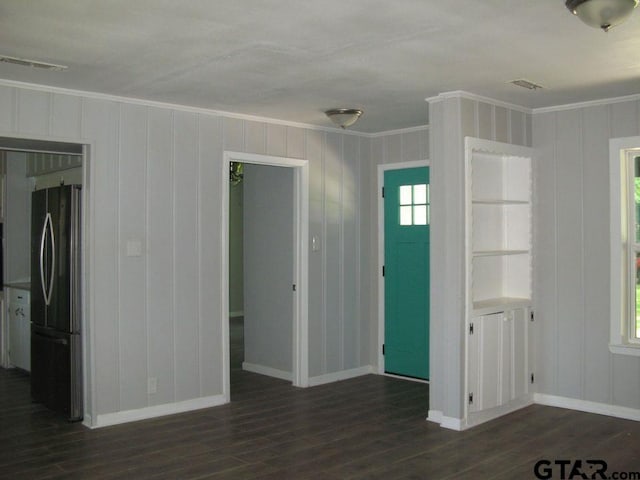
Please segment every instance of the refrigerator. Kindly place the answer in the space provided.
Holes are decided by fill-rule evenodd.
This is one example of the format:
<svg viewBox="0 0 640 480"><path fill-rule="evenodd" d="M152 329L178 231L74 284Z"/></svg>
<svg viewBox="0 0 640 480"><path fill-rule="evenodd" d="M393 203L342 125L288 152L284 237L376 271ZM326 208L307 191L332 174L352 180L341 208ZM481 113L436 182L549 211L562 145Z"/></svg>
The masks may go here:
<svg viewBox="0 0 640 480"><path fill-rule="evenodd" d="M32 198L31 239L31 395L34 400L63 415L70 421L80 421L83 416L83 400L82 377L80 250L81 242L80 216L81 208L80 185L63 185L62 186L33 191Z"/></svg>

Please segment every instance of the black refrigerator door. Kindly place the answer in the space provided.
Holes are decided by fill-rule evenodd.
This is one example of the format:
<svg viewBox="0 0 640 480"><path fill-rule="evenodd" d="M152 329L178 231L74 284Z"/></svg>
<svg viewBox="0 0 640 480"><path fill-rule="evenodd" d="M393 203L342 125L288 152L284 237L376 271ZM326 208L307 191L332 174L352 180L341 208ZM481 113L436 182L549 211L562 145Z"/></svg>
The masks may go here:
<svg viewBox="0 0 640 480"><path fill-rule="evenodd" d="M31 394L34 401L42 403L49 408L64 415L68 420L75 421L82 419L82 384L80 376L80 348L79 335L58 333L49 329L38 327L32 324L31 339Z"/></svg>
<svg viewBox="0 0 640 480"><path fill-rule="evenodd" d="M46 326L46 314L45 295L46 285L42 282L49 278L50 250L47 246L48 242L46 229L47 207L47 190L40 190L32 193L31 242L31 320L35 325Z"/></svg>

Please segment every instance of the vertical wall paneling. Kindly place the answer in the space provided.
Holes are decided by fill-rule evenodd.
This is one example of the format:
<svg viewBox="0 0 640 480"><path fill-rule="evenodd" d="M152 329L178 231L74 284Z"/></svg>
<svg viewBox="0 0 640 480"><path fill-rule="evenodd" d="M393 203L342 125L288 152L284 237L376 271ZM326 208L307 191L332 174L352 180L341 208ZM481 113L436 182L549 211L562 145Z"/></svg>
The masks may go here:
<svg viewBox="0 0 640 480"><path fill-rule="evenodd" d="M384 164L393 163L397 163L403 161L403 144L401 135L395 135L384 136L382 138L384 146Z"/></svg>
<svg viewBox="0 0 640 480"><path fill-rule="evenodd" d="M609 258L602 253L609 251L609 230L602 227L601 220L609 217L609 193L606 187L609 172L608 167L609 121L608 106L602 105L582 109L583 194L584 284L584 335L585 339L584 350L584 398L601 403L611 403L611 355L607 348L602 348L609 335L609 322L605 321L609 316L610 289L608 278L601 273L609 271Z"/></svg>
<svg viewBox="0 0 640 480"><path fill-rule="evenodd" d="M498 141L508 143L509 141L508 109L496 106L495 109L495 140Z"/></svg>
<svg viewBox="0 0 640 480"><path fill-rule="evenodd" d="M466 98L460 98L460 111L461 131L463 136L471 136L476 137L478 132L476 110L477 102Z"/></svg>
<svg viewBox="0 0 640 480"><path fill-rule="evenodd" d="M173 356L166 353L173 352L174 348L173 284L173 264L172 260L173 242L172 228L173 222L172 154L173 150L173 137L166 132L172 132L172 114L169 110L151 108L148 112L148 134L147 181L147 222L146 253L147 257L146 286L147 311L148 372L149 378L157 378L157 392L149 394L149 405L156 405L175 401L175 376Z"/></svg>
<svg viewBox="0 0 640 480"><path fill-rule="evenodd" d="M525 130L525 113L513 110L510 110L510 139L509 143L520 145L526 145Z"/></svg>
<svg viewBox="0 0 640 480"><path fill-rule="evenodd" d="M220 178L223 146L222 133L222 118L201 115L199 122L199 170L198 179L199 201L198 210L200 214L198 221L199 227L199 257L200 271L199 294L200 336L199 341L201 373L201 392L203 396L212 396L221 393L223 382L222 373L219 366L223 364L222 353L222 323L217 317L222 299L220 297L220 275L222 260L215 252L221 252L220 225L222 221L219 207L222 197L222 182L228 181L228 177Z"/></svg>
<svg viewBox="0 0 640 480"><path fill-rule="evenodd" d="M493 105L487 104L489 103L479 102L478 105L478 137L483 139L490 140L495 140L494 135L494 127L493 129L494 121L494 117L493 113L494 109Z"/></svg>
<svg viewBox="0 0 640 480"><path fill-rule="evenodd" d="M324 162L325 168L325 185L324 192L325 218L325 251L324 260L326 304L326 367L328 372L338 371L342 369L343 354L341 347L343 339L341 326L343 321L341 317L340 305L342 296L340 271L341 249L341 201L342 169L342 136L328 132L327 136Z"/></svg>
<svg viewBox="0 0 640 480"><path fill-rule="evenodd" d="M533 143L538 153L536 181L536 238L535 285L538 338L538 391L552 395L638 409L640 405L640 358L610 353L608 348L609 336L609 278L604 272L608 272L609 233L608 150L609 139L637 135L639 131L638 101L625 101L537 114L533 118Z"/></svg>
<svg viewBox="0 0 640 480"><path fill-rule="evenodd" d="M266 135L267 133L266 124L261 122L246 121L244 130L245 132L245 151L249 153L266 154L267 146L267 140Z"/></svg>
<svg viewBox="0 0 640 480"><path fill-rule="evenodd" d="M118 172L119 184L119 208L118 212L120 239L119 288L119 342L121 346L120 367L120 385L121 409L128 410L147 405L147 351L146 344L147 332L145 307L146 303L145 286L146 253L142 247L146 243L146 204L147 115L145 107L123 104L121 108L120 121L120 155Z"/></svg>
<svg viewBox="0 0 640 480"><path fill-rule="evenodd" d="M245 146L244 141L245 141L244 128L244 122L241 120L233 118L224 118L223 121L224 149L232 151L243 151Z"/></svg>
<svg viewBox="0 0 640 480"><path fill-rule="evenodd" d="M363 288L365 283L375 284L370 255L375 244L369 231L376 226L365 216L377 214L368 204L377 193L362 186L364 181L375 187L369 163L372 141L355 135L255 122L119 100L101 99L22 88L0 87L0 131L43 138L85 139L90 145L90 161L85 172L91 200L84 208L92 226L84 250L87 256L90 289L86 292L91 326L89 336L91 392L89 409L94 424L103 425L131 418L130 411L223 395L221 331L227 319L220 318L220 235L222 183L220 167L224 150L246 151L308 159L310 167L309 235L317 238L318 250L309 252L309 374L313 377L370 365L375 338L369 333L374 295ZM430 144L423 132L398 133L390 142L389 158L397 162L424 153ZM65 168L66 158L51 156L36 159L33 168Z"/></svg>
<svg viewBox="0 0 640 480"><path fill-rule="evenodd" d="M307 158L306 151L306 132L303 128L286 127L285 137L286 141L286 150L285 157L303 159Z"/></svg>
<svg viewBox="0 0 640 480"><path fill-rule="evenodd" d="M91 151L91 191L92 195L89 216L94 219L92 232L94 236L89 240L95 251L89 258L90 285L91 325L90 338L94 362L91 366L94 385L94 404L92 409L94 417L99 413L116 412L120 410L120 348L118 328L120 310L118 306L120 301L118 284L119 244L118 216L119 202L118 172L119 146L119 104L102 100L84 99L83 104L83 130L87 138L93 139L93 147Z"/></svg>
<svg viewBox="0 0 640 480"><path fill-rule="evenodd" d="M45 136L49 134L51 108L51 93L33 90L19 89L17 92L18 131L22 134L32 134L41 136Z"/></svg>
<svg viewBox="0 0 640 480"><path fill-rule="evenodd" d="M540 145L537 149L538 155L533 164L536 189L534 193L534 243L536 251L534 265L534 308L536 320L535 330L537 335L535 344L538 350L535 358L542 360L536 365L537 391L547 393L555 392L557 383L556 359L559 346L557 327L558 318L557 311L557 255L556 251L557 237L557 185L555 143L556 133L556 117L554 113L535 115L533 126L533 133ZM553 358L553 361L542 361L546 358Z"/></svg>
<svg viewBox="0 0 640 480"><path fill-rule="evenodd" d="M558 178L567 180L557 192L558 240L557 270L558 274L558 334L560 338L567 339L558 350L558 392L563 396L578 395L581 399L583 374L582 370L584 350L583 340L584 330L583 320L584 316L582 213L583 186L582 179L582 169L581 116L579 111L564 111L557 113L557 129L564 133L558 140L556 148L556 166Z"/></svg>
<svg viewBox="0 0 640 480"><path fill-rule="evenodd" d="M177 111L174 115L174 232L174 290L175 302L174 306L176 349L175 353L176 383L176 401L200 397L199 333L199 306L197 281L200 271L198 260L198 156L198 124L196 115Z"/></svg>
<svg viewBox="0 0 640 480"><path fill-rule="evenodd" d="M81 131L82 109L81 107L82 99L76 96L57 94L53 94L51 103L52 109L50 131L53 136L68 138L81 138Z"/></svg>
<svg viewBox="0 0 640 480"><path fill-rule="evenodd" d="M287 127L279 125L266 124L266 154L271 155L285 157L287 156ZM298 158L303 158L299 156Z"/></svg>
<svg viewBox="0 0 640 480"><path fill-rule="evenodd" d="M325 320L326 316L324 260L326 250L324 228L324 148L325 133L313 131L307 134L306 156L309 162L309 233L310 237L309 242L315 237L318 244L315 251L310 247L309 252L309 339L319 339L309 343L309 376L312 377L326 373L326 349Z"/></svg>
<svg viewBox="0 0 640 480"><path fill-rule="evenodd" d="M360 291L359 284L359 268L360 262L359 249L359 193L358 189L359 181L360 138L355 136L344 136L342 170L341 215L341 276L342 280L341 297L341 311L343 336L342 349L344 358L342 368L346 370L360 366L360 347L359 302L352 300L357 299Z"/></svg>

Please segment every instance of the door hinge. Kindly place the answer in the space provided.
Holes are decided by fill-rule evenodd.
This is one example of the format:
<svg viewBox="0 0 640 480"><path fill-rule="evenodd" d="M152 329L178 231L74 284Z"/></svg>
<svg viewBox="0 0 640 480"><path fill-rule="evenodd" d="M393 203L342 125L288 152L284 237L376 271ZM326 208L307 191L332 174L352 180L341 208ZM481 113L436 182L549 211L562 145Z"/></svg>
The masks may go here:
<svg viewBox="0 0 640 480"><path fill-rule="evenodd" d="M385 355L385 344L383 344L382 347L382 354Z"/></svg>
<svg viewBox="0 0 640 480"><path fill-rule="evenodd" d="M292 289L295 293L297 286L296 288L296 284L294 284L292 285Z"/></svg>
<svg viewBox="0 0 640 480"><path fill-rule="evenodd" d="M533 322L534 320L534 313L532 310L530 313L530 321Z"/></svg>
<svg viewBox="0 0 640 480"><path fill-rule="evenodd" d="M384 185L381 190L382 198L386 197L385 196L385 190Z"/></svg>
<svg viewBox="0 0 640 480"><path fill-rule="evenodd" d="M382 276L385 277L385 266L382 266Z"/></svg>
<svg viewBox="0 0 640 480"><path fill-rule="evenodd" d="M530 381L532 385L533 384L535 380L534 373L531 373L530 377Z"/></svg>
<svg viewBox="0 0 640 480"><path fill-rule="evenodd" d="M474 334L474 325L475 324L471 323L469 325L469 334L472 335Z"/></svg>
<svg viewBox="0 0 640 480"><path fill-rule="evenodd" d="M468 399L469 406L470 405L474 404L473 403L473 393L470 393Z"/></svg>

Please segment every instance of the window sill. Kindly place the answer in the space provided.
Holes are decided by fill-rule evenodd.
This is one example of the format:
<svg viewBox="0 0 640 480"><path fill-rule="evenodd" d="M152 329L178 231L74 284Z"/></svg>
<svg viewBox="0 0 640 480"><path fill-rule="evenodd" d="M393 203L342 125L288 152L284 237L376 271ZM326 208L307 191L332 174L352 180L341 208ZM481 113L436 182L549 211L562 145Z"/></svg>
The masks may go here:
<svg viewBox="0 0 640 480"><path fill-rule="evenodd" d="M635 356L640 356L640 344L609 344L609 349L611 353L624 355Z"/></svg>

